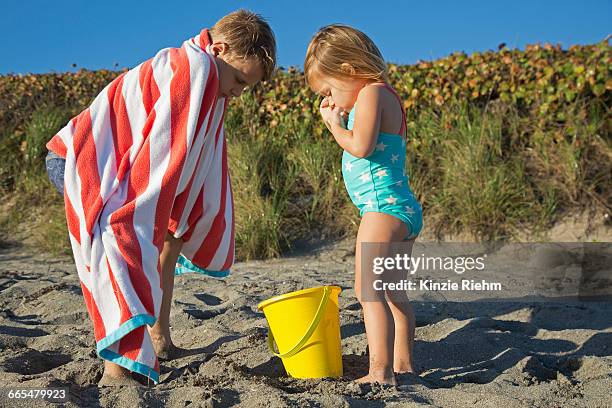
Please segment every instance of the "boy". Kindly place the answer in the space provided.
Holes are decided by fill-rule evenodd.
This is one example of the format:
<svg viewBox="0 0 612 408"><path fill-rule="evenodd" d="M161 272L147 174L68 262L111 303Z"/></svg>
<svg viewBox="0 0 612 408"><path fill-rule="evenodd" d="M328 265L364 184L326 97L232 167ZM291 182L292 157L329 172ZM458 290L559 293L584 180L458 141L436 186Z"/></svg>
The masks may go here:
<svg viewBox="0 0 612 408"><path fill-rule="evenodd" d="M177 271L193 271L219 277L227 276L234 259L233 205L222 120L229 99L240 95L245 88L270 77L275 66L276 46L273 31L259 15L240 9L222 18L212 28L187 41L179 48L163 49L154 57L116 78L95 99L91 106L76 117L48 143L47 167L50 179L64 196L70 239L87 308L93 322L98 354L106 360L101 385L134 384L130 371L145 375L157 383L160 377L157 356L171 358L177 353L170 336L169 322L175 267L182 252Z"/></svg>

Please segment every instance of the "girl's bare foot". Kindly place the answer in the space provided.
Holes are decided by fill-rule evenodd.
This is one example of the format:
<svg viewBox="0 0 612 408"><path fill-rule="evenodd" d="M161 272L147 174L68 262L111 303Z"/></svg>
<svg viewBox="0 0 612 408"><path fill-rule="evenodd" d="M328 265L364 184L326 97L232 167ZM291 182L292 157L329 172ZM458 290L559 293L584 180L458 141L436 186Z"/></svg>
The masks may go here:
<svg viewBox="0 0 612 408"><path fill-rule="evenodd" d="M354 380L358 383L374 383L387 384L397 386L397 381L393 372L387 371L377 371L375 372L371 372L367 375L356 380Z"/></svg>
<svg viewBox="0 0 612 408"><path fill-rule="evenodd" d="M404 370L402 371L394 371L396 375L405 375L409 374L414 375L419 375L416 371L412 370Z"/></svg>
<svg viewBox="0 0 612 408"><path fill-rule="evenodd" d="M394 366L394 372L397 374L413 374L418 375L418 372L414 367L412 363L401 363L396 366Z"/></svg>

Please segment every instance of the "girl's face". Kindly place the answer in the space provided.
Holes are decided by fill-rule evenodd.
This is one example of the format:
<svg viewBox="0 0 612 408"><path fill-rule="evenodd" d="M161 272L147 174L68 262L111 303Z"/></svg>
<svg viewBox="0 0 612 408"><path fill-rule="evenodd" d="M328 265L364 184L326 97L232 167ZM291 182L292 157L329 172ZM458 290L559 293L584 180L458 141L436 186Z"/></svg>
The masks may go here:
<svg viewBox="0 0 612 408"><path fill-rule="evenodd" d="M337 106L348 112L353 108L360 90L366 85L368 81L364 79L357 79L348 77L341 79L334 77L325 76L316 72L309 78L309 85L313 91L322 96L327 97L331 107Z"/></svg>

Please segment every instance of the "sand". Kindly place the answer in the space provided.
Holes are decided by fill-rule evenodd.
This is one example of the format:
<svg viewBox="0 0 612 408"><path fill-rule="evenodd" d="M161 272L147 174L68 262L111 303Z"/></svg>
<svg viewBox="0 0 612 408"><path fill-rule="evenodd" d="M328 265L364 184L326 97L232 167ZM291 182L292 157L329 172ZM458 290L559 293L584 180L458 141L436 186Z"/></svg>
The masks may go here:
<svg viewBox="0 0 612 408"><path fill-rule="evenodd" d="M69 401L64 406L111 407L204 407L213 406L276 407L290 406L321 407L421 407L612 407L612 303L603 301L579 301L574 297L558 296L549 300L524 298L525 282L533 283L528 276L506 279L506 298L487 299L488 294L459 302L441 292L415 294L413 303L417 321L415 355L422 374L399 376L399 387L357 384L350 381L367 373L366 337L361 312L352 289L354 254L351 240L273 261L255 261L236 264L227 281L192 275L177 276L171 318L174 343L190 351L177 360L162 362L161 382L156 387L97 387L102 374L102 360L96 357L91 323L86 313L72 259L52 257L17 248L0 249L0 387L69 387ZM267 323L262 313L257 311L256 303L276 295L308 287L334 284L343 288L340 298L344 375L342 379L298 380L286 377L281 361L269 354L266 344ZM53 406L41 401L12 400L8 406Z"/></svg>

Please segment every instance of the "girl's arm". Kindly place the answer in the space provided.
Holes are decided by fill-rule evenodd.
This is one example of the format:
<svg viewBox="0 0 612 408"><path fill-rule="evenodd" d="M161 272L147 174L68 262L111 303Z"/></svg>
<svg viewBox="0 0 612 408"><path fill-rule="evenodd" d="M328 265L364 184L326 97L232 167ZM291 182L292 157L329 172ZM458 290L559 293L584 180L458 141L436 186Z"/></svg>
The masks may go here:
<svg viewBox="0 0 612 408"><path fill-rule="evenodd" d="M358 106L355 113L354 125L353 130L348 130L343 126L340 114L341 110L337 107L333 109L330 116L329 125L330 130L336 141L341 147L353 156L363 158L369 156L373 151L376 145L377 137L380 131L381 114L382 110L381 97L381 93L382 87L374 86L367 86L362 89L358 95L356 103Z"/></svg>

